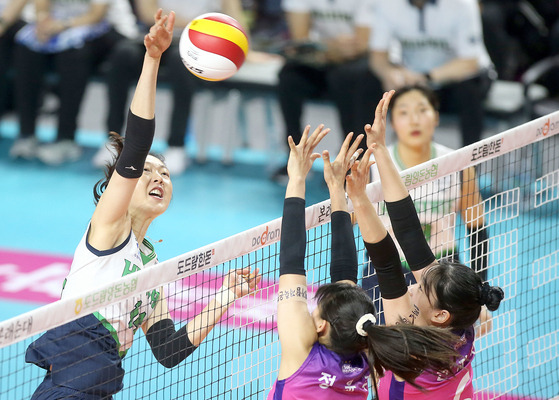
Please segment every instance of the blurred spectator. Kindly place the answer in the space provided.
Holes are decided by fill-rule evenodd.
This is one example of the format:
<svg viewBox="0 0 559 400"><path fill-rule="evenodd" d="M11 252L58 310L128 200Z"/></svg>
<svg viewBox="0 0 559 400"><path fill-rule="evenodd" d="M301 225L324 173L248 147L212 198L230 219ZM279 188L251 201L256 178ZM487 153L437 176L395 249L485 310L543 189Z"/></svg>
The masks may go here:
<svg viewBox="0 0 559 400"><path fill-rule="evenodd" d="M275 52L279 43L284 43L288 38L289 34L285 19L285 15L281 6L281 1L273 0L255 0L248 6L243 2L245 10L250 10L251 20L251 36L252 38L251 47L258 50Z"/></svg>
<svg viewBox="0 0 559 400"><path fill-rule="evenodd" d="M0 119L5 112L13 107L12 95L13 93L13 63L15 48L14 37L18 30L22 28L25 24L21 17L22 11L28 0L0 0Z"/></svg>
<svg viewBox="0 0 559 400"><path fill-rule="evenodd" d="M488 51L494 63L500 79L507 80L514 80L534 63L550 55L559 54L559 1L555 0L481 0L482 19L485 42ZM558 86L549 81L552 90L557 92Z"/></svg>
<svg viewBox="0 0 559 400"><path fill-rule="evenodd" d="M164 12L175 11L176 17L174 34L175 38L171 46L163 55L161 60L165 76L173 95L173 102L170 121L169 134L167 139L168 147L163 154L167 165L172 174L180 174L189 166L190 162L185 146L188 124L193 96L196 89L203 81L189 72L183 64L179 51L179 38L183 30L193 18L204 13L211 12L220 12L230 15L244 25L243 11L240 0L135 0L133 4L138 20L148 26L157 8L163 8ZM109 110L107 120L108 131L122 132L123 126L128 105L128 94L131 83L137 80L144 52L143 40L129 40L119 43L109 62L111 68L107 77ZM93 164L97 167L102 167L111 158L111 151L104 145L94 157Z"/></svg>
<svg viewBox="0 0 559 400"><path fill-rule="evenodd" d="M30 159L36 157L45 163L55 165L78 159L82 151L75 141L77 120L87 83L96 65L122 37L109 22L107 16L111 6L120 12L119 2L127 0L35 0L36 22L28 24L21 29L16 36L17 43L15 61L16 72L15 85L16 110L19 118L20 136L15 142L10 151L10 156ZM39 144L36 135L36 126L42 86L46 75L53 68L58 79L56 89L59 100L57 137L53 143ZM127 16L121 14L117 17L123 19Z"/></svg>
<svg viewBox="0 0 559 400"><path fill-rule="evenodd" d="M484 117L483 100L487 94L491 81L492 63L484 47L479 6L476 0L437 1L433 0L393 0L389 1L378 1L374 11L373 20L374 31L371 37L371 67L383 86L378 88L375 98L379 98L383 90L398 89L406 85L427 84L436 89L441 99L442 111L454 111L458 113L463 146L479 141L483 131L483 121Z"/></svg>
<svg viewBox="0 0 559 400"><path fill-rule="evenodd" d="M371 16L373 5L373 0L326 1L322 0L283 0L282 4L285 11L291 42L284 50L286 62L279 75L278 95L286 130L286 137L291 135L297 144L300 139L302 130L301 121L304 103L307 99L326 97L332 100L336 106L340 117L342 138L349 132L362 133L364 125L372 120L375 105L380 97L370 97L366 92L367 82L373 80L367 62L368 38L371 32ZM287 176L287 167L283 166L274 173L273 179L283 181Z"/></svg>

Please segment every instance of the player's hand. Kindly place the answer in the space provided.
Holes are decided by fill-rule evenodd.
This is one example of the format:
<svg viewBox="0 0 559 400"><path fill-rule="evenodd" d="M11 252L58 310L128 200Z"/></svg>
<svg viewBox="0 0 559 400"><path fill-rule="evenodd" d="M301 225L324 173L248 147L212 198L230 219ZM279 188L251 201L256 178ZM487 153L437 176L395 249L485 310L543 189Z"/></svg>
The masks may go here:
<svg viewBox="0 0 559 400"><path fill-rule="evenodd" d="M329 189L331 189L344 186L345 178L348 171L352 166L362 152L363 150L358 147L364 136L363 134L360 134L352 144L350 148L349 144L353 136L353 131L346 136L338 154L333 162L330 162L330 156L328 150L323 151L322 156L324 163L324 178Z"/></svg>
<svg viewBox="0 0 559 400"><path fill-rule="evenodd" d="M245 267L245 268L233 270L229 272L224 282L233 293L235 293L236 298L239 298L251 293L258 289L258 286L261 280L261 276L259 273L259 269L257 268L251 272L249 267Z"/></svg>
<svg viewBox="0 0 559 400"><path fill-rule="evenodd" d="M386 146L386 122L389 104L395 92L396 91L392 90L383 94L383 98L379 102L375 111L375 118L373 124L369 124L365 125L365 130L367 138L367 147L382 146Z"/></svg>
<svg viewBox="0 0 559 400"><path fill-rule="evenodd" d="M361 159L356 161L351 168L351 174L346 176L346 190L349 197L352 201L359 196L366 196L365 188L369 182L369 175L371 166L376 162L370 160L372 149L368 148Z"/></svg>
<svg viewBox="0 0 559 400"><path fill-rule="evenodd" d="M155 21L154 25L150 28L149 33L144 36L144 43L148 55L153 58L160 58L163 52L167 50L172 42L175 19L175 14L172 10L168 15L162 15L162 9L158 9L154 17Z"/></svg>
<svg viewBox="0 0 559 400"><path fill-rule="evenodd" d="M292 137L288 136L288 142L290 149L290 153L287 166L288 175L290 179L299 178L305 179L315 160L320 157L320 154L313 152L315 148L322 139L330 130L329 127L325 129L323 124L320 124L309 137L310 126L308 124L304 130L301 138L299 144L295 145Z"/></svg>

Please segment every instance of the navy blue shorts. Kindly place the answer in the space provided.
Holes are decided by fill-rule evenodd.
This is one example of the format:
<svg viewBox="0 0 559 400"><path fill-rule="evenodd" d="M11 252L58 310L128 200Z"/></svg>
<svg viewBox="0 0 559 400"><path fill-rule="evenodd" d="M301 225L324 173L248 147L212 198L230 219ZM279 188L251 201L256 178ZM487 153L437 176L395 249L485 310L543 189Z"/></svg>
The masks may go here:
<svg viewBox="0 0 559 400"><path fill-rule="evenodd" d="M90 314L66 324L48 331L28 346L25 358L26 362L32 363L48 371L44 384L52 391L51 387L59 387L63 390L74 390L73 394L94 395L93 399L108 398L122 389L124 372L122 368L120 356L118 352L116 342L112 335L94 315ZM90 398L83 396L79 397L68 397L71 398Z"/></svg>
<svg viewBox="0 0 559 400"><path fill-rule="evenodd" d="M77 400L113 400L112 396L105 397L88 394L68 387L56 385L52 381L52 377L50 372L47 373L43 381L37 388L31 398L31 400L56 400L60 399Z"/></svg>

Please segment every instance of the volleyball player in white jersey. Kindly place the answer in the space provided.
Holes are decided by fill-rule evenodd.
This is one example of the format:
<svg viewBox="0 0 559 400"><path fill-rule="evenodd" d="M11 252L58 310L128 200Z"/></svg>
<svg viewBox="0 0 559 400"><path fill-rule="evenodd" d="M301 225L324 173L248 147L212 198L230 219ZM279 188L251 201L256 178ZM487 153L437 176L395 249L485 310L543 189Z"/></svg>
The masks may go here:
<svg viewBox="0 0 559 400"><path fill-rule="evenodd" d="M76 250L70 272L65 280L62 297L73 296L157 263L157 257L153 247L145 237L148 228L153 220L166 211L172 196L173 188L169 173L163 161L155 156L148 155L154 136L154 115L156 84L161 55L171 44L175 15L163 15L159 9L155 15L155 23L144 38L145 52L143 67L129 111L126 140L114 135L114 144L117 157L107 170L105 179L98 182L94 189L96 207L86 232ZM109 399L122 388L124 371L120 361L132 344L134 333L141 327L157 360L166 367L175 366L193 352L218 321L235 298L251 291L260 279L255 275L249 280L241 277L249 273L249 268L228 273L221 288L205 309L186 325L175 332L162 288L135 296L47 332L28 347L25 360L46 369L46 376L33 395L33 399L77 398L82 399Z"/></svg>
<svg viewBox="0 0 559 400"><path fill-rule="evenodd" d="M443 105L459 115L463 146L479 141L483 131L483 101L490 87L492 64L484 45L478 0L393 0L376 2L373 17L374 29L370 39L371 57L371 66L375 74L381 82L384 90L397 90L406 85L419 84L430 84L442 94Z"/></svg>

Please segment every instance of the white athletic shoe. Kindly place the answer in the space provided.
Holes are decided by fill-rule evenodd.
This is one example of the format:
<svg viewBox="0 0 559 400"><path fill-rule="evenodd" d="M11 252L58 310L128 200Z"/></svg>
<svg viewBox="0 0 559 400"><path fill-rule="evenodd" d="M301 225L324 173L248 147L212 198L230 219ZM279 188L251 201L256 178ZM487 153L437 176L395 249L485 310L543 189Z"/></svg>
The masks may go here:
<svg viewBox="0 0 559 400"><path fill-rule="evenodd" d="M171 175L180 175L187 169L190 164L190 159L184 147L171 146L163 153L163 157Z"/></svg>
<svg viewBox="0 0 559 400"><path fill-rule="evenodd" d="M116 155L114 148L110 144L110 142L106 142L101 146L92 159L92 163L94 167L100 169L104 168L106 164L111 163Z"/></svg>
<svg viewBox="0 0 559 400"><path fill-rule="evenodd" d="M29 137L16 139L11 148L9 152L10 157L14 159L21 158L28 160L35 159L38 148L38 142L35 136Z"/></svg>
<svg viewBox="0 0 559 400"><path fill-rule="evenodd" d="M72 140L63 140L61 141L47 144L40 146L37 150L37 158L46 164L51 165L59 165L68 162L72 162L78 160L82 153L82 149Z"/></svg>

